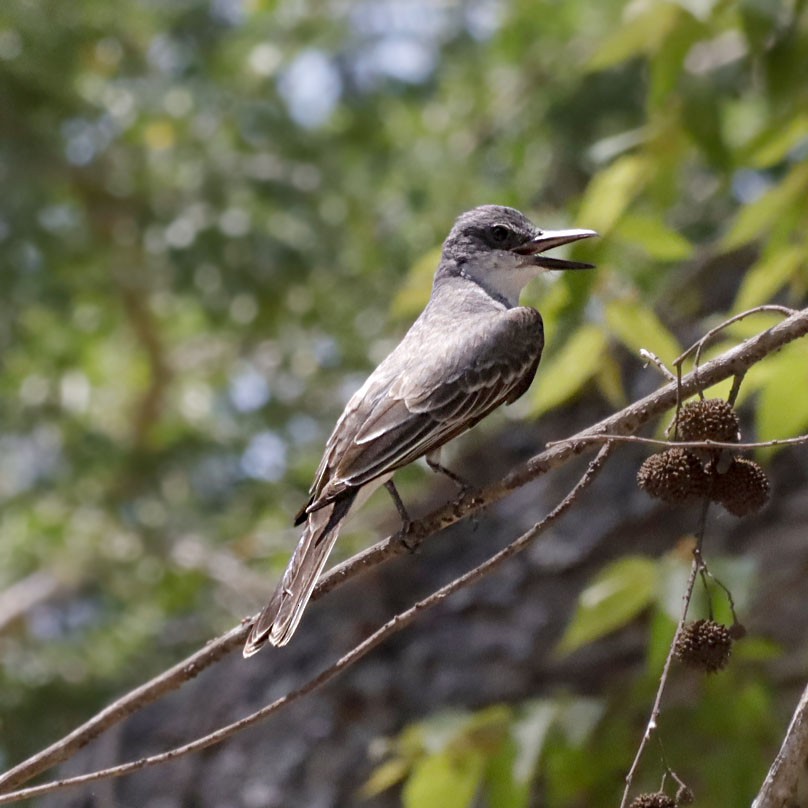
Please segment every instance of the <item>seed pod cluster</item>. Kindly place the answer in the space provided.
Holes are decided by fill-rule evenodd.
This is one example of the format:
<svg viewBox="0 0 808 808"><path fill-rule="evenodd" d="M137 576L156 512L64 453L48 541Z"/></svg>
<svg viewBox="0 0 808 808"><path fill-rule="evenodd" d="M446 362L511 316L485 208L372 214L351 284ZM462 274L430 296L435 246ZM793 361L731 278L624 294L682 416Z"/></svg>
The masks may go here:
<svg viewBox="0 0 808 808"><path fill-rule="evenodd" d="M682 504L708 495L710 489L709 478L700 461L691 451L679 448L673 448L654 454L647 458L638 471L637 480L639 486L651 496L671 504Z"/></svg>
<svg viewBox="0 0 808 808"><path fill-rule="evenodd" d="M739 517L754 513L768 501L770 487L767 475L756 461L734 456L725 470L720 461L722 449L692 450L675 447L650 456L641 466L637 475L638 485L650 495L670 504L682 504L706 497L721 504L727 511ZM739 420L731 405L721 399L708 399L687 403L680 411L677 420L677 431L680 438L687 441L737 442L740 438Z"/></svg>
<svg viewBox="0 0 808 808"><path fill-rule="evenodd" d="M663 792L648 793L641 794L633 799L628 808L676 808L677 804L675 800Z"/></svg>
<svg viewBox="0 0 808 808"><path fill-rule="evenodd" d="M731 653L733 641L730 628L712 620L700 619L685 624L677 639L674 649L674 656L686 666L702 670L711 673L721 670L728 664Z"/></svg>
<svg viewBox="0 0 808 808"><path fill-rule="evenodd" d="M769 480L764 470L755 461L735 456L726 472L715 476L712 488L712 498L723 505L725 509L736 516L741 517L758 511L768 500L770 489Z"/></svg>
<svg viewBox="0 0 808 808"><path fill-rule="evenodd" d="M737 442L740 438L740 425L738 417L732 406L722 399L706 399L691 402L682 407L677 418L677 428L680 439L686 441L698 441L711 440L719 442Z"/></svg>

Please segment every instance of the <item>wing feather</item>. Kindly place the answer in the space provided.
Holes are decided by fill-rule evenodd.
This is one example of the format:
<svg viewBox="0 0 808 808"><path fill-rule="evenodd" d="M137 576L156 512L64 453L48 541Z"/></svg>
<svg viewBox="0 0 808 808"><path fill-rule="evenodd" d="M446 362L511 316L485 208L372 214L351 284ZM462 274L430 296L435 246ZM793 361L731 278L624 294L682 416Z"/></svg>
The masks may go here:
<svg viewBox="0 0 808 808"><path fill-rule="evenodd" d="M307 512L323 507L346 490L360 486L409 463L461 434L503 403L515 401L530 386L544 346L541 317L534 309L520 307L512 309L498 309L474 321L467 329L458 330L454 322L442 332L432 324L429 333L433 343L424 346L423 334L410 332L390 357L382 363L347 405L330 438L314 484Z"/></svg>

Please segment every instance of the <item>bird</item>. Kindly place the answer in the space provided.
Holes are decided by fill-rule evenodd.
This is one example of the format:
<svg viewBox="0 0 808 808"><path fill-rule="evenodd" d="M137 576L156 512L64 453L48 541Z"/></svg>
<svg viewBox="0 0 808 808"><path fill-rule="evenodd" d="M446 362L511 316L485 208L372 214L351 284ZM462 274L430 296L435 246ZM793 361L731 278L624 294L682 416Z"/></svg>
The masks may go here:
<svg viewBox="0 0 808 808"><path fill-rule="evenodd" d="M294 633L348 513L358 507L378 487L386 485L405 520L407 514L391 480L393 472L424 456L432 469L460 478L440 464L440 449L503 404L511 404L526 392L534 378L544 346L543 320L537 309L518 305L523 286L544 271L591 269L591 264L545 256L547 250L599 234L589 229L542 230L515 208L485 204L461 214L444 242L429 302L402 339L349 400L327 442L306 503L294 522L305 527L277 589L252 626L242 653L248 658L267 645L284 646Z"/></svg>

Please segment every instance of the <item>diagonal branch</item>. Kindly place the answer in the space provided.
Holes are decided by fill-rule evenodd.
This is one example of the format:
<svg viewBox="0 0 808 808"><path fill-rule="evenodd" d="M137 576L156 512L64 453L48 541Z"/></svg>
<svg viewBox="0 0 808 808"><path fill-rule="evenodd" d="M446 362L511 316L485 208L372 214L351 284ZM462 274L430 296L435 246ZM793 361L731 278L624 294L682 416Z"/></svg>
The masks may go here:
<svg viewBox="0 0 808 808"><path fill-rule="evenodd" d="M481 564L450 582L415 604L392 618L330 666L302 685L255 712L191 742L155 755L109 768L0 795L0 805L6 804L98 780L121 776L149 767L162 764L220 743L244 729L257 723L323 685L354 664L389 637L407 627L423 612L439 603L455 592L475 582L529 546L575 504L583 490L591 484L612 452L613 445L609 443L603 446L574 487L554 509L525 533Z"/></svg>
<svg viewBox="0 0 808 808"><path fill-rule="evenodd" d="M808 687L806 687L795 710L784 740L776 758L769 771L759 793L752 804L752 808L782 808L786 806L797 806L805 804L806 786L805 762L808 757Z"/></svg>
<svg viewBox="0 0 808 808"><path fill-rule="evenodd" d="M468 493L453 502L439 508L413 524L408 540L413 536L421 540L458 521L468 514L500 500L516 489L584 452L593 436L634 434L645 424L669 410L677 404L677 384L672 382L611 416L538 454L494 484L476 492ZM249 630L249 621L245 621L161 674L120 698L63 738L0 776L0 790L14 788L69 757L104 731L136 711L178 688L243 643ZM804 309L701 366L681 379L680 398L685 398L726 379L743 373L766 356L808 333L808 309ZM393 556L407 552L407 547L396 533L338 565L322 578L312 597L316 599L357 574Z"/></svg>

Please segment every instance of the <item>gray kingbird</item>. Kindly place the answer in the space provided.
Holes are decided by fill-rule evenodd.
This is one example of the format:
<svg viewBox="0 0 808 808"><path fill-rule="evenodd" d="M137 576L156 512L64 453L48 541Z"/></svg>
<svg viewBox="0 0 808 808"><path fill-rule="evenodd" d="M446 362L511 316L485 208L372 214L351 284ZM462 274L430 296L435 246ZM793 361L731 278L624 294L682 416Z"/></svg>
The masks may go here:
<svg viewBox="0 0 808 808"><path fill-rule="evenodd" d="M517 305L524 285L545 270L589 269L593 265L544 256L549 249L598 234L590 229L539 230L519 211L506 207L487 204L460 215L444 243L429 303L396 348L381 363L348 402L329 439L306 504L294 524L305 524L302 536L274 595L253 625L243 652L246 658L268 643L279 647L287 643L294 632L349 510L364 501L379 485L388 484L394 471L425 455L431 466L443 471L437 460L440 447L469 429L503 403L512 403L530 387L544 346L542 318L537 310Z"/></svg>

